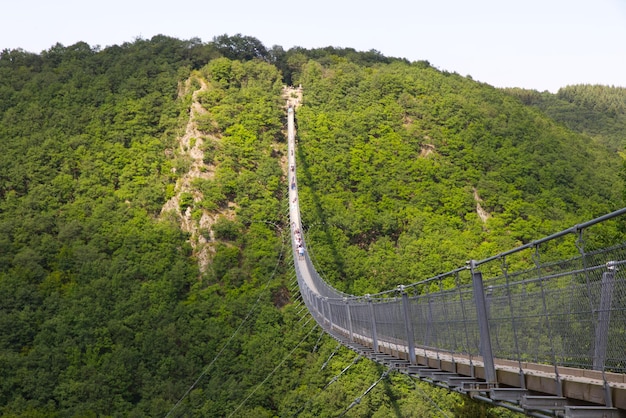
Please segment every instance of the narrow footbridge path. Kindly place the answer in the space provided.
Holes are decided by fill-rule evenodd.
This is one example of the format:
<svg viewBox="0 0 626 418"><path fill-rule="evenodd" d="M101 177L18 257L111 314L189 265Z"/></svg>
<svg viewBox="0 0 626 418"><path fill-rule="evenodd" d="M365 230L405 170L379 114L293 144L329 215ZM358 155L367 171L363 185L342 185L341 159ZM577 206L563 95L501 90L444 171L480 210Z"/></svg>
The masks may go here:
<svg viewBox="0 0 626 418"><path fill-rule="evenodd" d="M616 242L591 250L585 249L585 234L607 222L626 222L626 208L486 259L471 261L455 270L415 283L375 295L355 296L342 293L325 282L316 271L309 256L302 227L298 197L296 151L295 108L288 104L288 172L291 233L295 267L301 295L310 313L325 331L347 347L387 367L477 399L534 416L597 417L626 417L626 243L623 236ZM570 239L577 252L574 257L556 260L547 256L547 249ZM531 260L529 267L513 270L508 263L519 265L519 259Z"/></svg>

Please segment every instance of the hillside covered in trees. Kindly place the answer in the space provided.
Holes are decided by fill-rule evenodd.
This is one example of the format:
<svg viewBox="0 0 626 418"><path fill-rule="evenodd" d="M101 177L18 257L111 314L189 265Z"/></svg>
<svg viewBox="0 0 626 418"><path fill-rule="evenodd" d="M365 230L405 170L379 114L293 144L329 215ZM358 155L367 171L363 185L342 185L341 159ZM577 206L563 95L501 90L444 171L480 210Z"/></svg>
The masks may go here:
<svg viewBox="0 0 626 418"><path fill-rule="evenodd" d="M332 384L328 383L354 361L354 354L316 330L297 299L289 251L286 194L283 84L302 85L304 94L298 120L301 203L312 255L332 284L354 293L372 292L415 281L458 266L468 259L490 255L621 207L624 199L619 116L605 125L590 117L569 125L566 112L553 110L563 98L540 95L533 100L433 68L428 62L412 62L349 49L267 48L254 38L224 35L208 43L159 36L101 49L81 43L66 47L58 44L38 55L15 49L0 53L0 347L0 414L7 417L61 416L338 416L381 375L377 365L362 360ZM393 373L346 415L359 417L476 415L513 416ZM569 103L584 103L583 90L570 88Z"/></svg>
<svg viewBox="0 0 626 418"><path fill-rule="evenodd" d="M594 85L574 85L561 88L556 94L518 89L507 89L508 92L517 97L524 103L537 108L558 122L577 132L583 133L593 138L610 149L623 151L626 147L626 138L624 134L626 130L626 87L621 87Z"/></svg>
<svg viewBox="0 0 626 418"><path fill-rule="evenodd" d="M469 259L478 259L525 243L621 207L623 191L618 174L622 163L618 155L583 135L577 134L499 90L454 74L442 73L423 63L395 63L370 68L340 61L327 67L311 61L302 69L301 82L308 87L303 108L299 114L302 162L309 177L303 199L310 224L320 225L311 231L316 251L330 251L333 258L321 257L319 261L331 263L323 270L336 277L338 286L356 294L373 293L409 280L414 281L456 268ZM340 278L357 281L354 287L342 282Z"/></svg>

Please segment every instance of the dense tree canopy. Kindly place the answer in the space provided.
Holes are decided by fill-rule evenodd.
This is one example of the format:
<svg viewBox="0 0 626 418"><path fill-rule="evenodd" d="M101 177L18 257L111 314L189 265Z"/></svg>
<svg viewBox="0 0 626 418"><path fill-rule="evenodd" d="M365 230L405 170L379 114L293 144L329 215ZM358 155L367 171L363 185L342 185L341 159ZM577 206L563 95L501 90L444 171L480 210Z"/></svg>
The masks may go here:
<svg viewBox="0 0 626 418"><path fill-rule="evenodd" d="M299 76L306 88L305 103L298 115L301 157L307 186L302 195L306 223L311 224L313 250L329 276L342 288L357 293L372 293L402 283L424 279L463 265L465 260L512 248L620 207L623 201L618 173L620 165L618 156L572 132L499 90L453 74L443 73L421 63L406 64L402 62L364 67L344 59L326 65L309 60Z"/></svg>
<svg viewBox="0 0 626 418"><path fill-rule="evenodd" d="M557 121L571 129L588 135L597 141L613 150L624 150L626 146L624 131L626 127L626 88L595 85L572 85L561 88L555 95L548 92L540 93L536 91L519 89L506 89L509 93L521 99L523 103L538 108Z"/></svg>
<svg viewBox="0 0 626 418"><path fill-rule="evenodd" d="M261 59L267 59L269 55L267 50L263 44L256 38L249 36L245 36L238 34L231 36L224 34L213 39L213 43L216 48L224 57L235 60L249 61L256 58Z"/></svg>

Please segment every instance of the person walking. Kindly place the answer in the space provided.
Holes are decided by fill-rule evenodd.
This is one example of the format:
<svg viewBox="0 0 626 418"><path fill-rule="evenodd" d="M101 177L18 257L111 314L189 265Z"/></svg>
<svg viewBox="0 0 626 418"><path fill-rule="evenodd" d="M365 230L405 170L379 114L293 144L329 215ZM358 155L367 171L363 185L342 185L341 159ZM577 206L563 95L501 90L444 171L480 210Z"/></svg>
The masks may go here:
<svg viewBox="0 0 626 418"><path fill-rule="evenodd" d="M304 259L304 247L300 244L298 247L298 251L299 259L302 260Z"/></svg>

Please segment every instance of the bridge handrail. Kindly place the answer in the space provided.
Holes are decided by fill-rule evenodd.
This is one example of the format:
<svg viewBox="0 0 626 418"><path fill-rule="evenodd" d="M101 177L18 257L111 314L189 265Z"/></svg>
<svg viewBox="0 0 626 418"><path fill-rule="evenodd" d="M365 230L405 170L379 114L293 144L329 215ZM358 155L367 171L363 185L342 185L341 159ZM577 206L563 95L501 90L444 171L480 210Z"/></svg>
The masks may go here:
<svg viewBox="0 0 626 418"><path fill-rule="evenodd" d="M537 240L533 241L529 243L484 259L483 260L475 261L475 265L483 264L521 251L527 249L535 247L541 244L564 236L568 234L577 233L589 227L613 218L626 214L626 207L596 218L584 223L580 224L574 226Z"/></svg>
<svg viewBox="0 0 626 418"><path fill-rule="evenodd" d="M574 234L597 224L626 214L626 207L596 218L584 223L571 227L534 241L480 260L467 261L466 265L447 272L438 274L429 278L403 285L404 289L426 284L440 280L445 277L451 276L459 272L471 269L470 263L473 263L475 267L494 261L499 260L505 257L522 251L528 249L534 248L541 244L557 239L569 234ZM398 293L398 288L391 289L375 293L369 295L370 298L385 297L389 295ZM360 299L365 296L350 295L350 299Z"/></svg>

